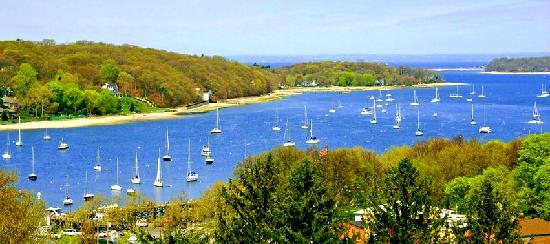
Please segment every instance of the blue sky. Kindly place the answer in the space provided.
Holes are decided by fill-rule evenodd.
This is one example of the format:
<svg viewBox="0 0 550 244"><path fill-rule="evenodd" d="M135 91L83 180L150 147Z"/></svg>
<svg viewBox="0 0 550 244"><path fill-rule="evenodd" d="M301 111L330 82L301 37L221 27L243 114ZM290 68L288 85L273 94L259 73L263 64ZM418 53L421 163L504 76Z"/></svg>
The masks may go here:
<svg viewBox="0 0 550 244"><path fill-rule="evenodd" d="M8 0L2 2L0 10L0 39L12 39L39 40L50 37L58 42L71 42L79 40L89 40L120 44L125 43L185 53L228 55L254 54L273 55L328 54L398 54L479 53L550 52L550 0L478 0L446 1L436 0L336 1L236 0L206 0L154 1L136 0L76 1Z"/></svg>

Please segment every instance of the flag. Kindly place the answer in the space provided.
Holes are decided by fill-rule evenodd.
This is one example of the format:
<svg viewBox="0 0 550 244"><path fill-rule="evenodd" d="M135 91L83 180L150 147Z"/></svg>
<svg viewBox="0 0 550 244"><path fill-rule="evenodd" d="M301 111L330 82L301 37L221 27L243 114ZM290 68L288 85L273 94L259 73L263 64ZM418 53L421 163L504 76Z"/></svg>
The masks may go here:
<svg viewBox="0 0 550 244"><path fill-rule="evenodd" d="M319 153L319 157L323 157L327 155L329 150L328 147L329 146L325 146Z"/></svg>

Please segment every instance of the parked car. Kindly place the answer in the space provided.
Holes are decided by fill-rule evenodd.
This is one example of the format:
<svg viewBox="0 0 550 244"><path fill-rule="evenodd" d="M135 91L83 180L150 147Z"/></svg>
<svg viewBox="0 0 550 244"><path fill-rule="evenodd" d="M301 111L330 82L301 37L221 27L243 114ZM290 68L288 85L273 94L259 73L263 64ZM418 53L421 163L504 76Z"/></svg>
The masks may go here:
<svg viewBox="0 0 550 244"><path fill-rule="evenodd" d="M74 230L76 229L66 229L62 231L62 234L65 235L74 236L81 235L84 233Z"/></svg>

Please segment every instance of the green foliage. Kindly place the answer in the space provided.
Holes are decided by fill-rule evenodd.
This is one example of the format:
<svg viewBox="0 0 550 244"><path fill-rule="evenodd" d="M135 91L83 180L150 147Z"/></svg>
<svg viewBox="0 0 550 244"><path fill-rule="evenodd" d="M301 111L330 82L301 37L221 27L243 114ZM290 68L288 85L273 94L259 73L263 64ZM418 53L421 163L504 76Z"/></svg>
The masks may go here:
<svg viewBox="0 0 550 244"><path fill-rule="evenodd" d="M537 57L533 58L498 58L494 59L486 66L485 71L511 72L546 72L550 71L550 57Z"/></svg>
<svg viewBox="0 0 550 244"><path fill-rule="evenodd" d="M285 77L285 84L289 86L295 86L304 81L310 81L314 80L321 85L356 86L372 86L377 85L377 80L382 85L408 85L441 81L442 77L438 73L428 70L409 67L390 67L382 64L359 62L338 62L324 61L322 62L314 62L302 63L286 67L274 69L275 73L279 74L281 77Z"/></svg>
<svg viewBox="0 0 550 244"><path fill-rule="evenodd" d="M389 169L384 178L380 197L376 205L372 206L372 210L373 220L367 222L371 231L371 238L378 242L401 243L414 243L418 242L422 243L437 242L439 235L438 231L444 222L439 217L439 211L435 208L431 197L430 186L431 182L420 176L420 172L416 169L408 158L404 158L396 167Z"/></svg>
<svg viewBox="0 0 550 244"><path fill-rule="evenodd" d="M30 89L37 81L37 76L38 74L34 68L30 64L26 63L22 63L19 67L19 69L16 74L11 80L14 92L16 96L20 97L24 97Z"/></svg>
<svg viewBox="0 0 550 244"><path fill-rule="evenodd" d="M0 242L5 243L32 243L36 242L38 227L43 221L46 214L45 208L43 202L35 199L32 193L23 190L19 190L14 186L17 181L17 176L0 169L0 216L2 216L2 221L0 221Z"/></svg>
<svg viewBox="0 0 550 244"><path fill-rule="evenodd" d="M101 78L104 82L108 83L113 84L117 81L120 70L119 69L116 60L110 59L107 60L101 64L100 69Z"/></svg>

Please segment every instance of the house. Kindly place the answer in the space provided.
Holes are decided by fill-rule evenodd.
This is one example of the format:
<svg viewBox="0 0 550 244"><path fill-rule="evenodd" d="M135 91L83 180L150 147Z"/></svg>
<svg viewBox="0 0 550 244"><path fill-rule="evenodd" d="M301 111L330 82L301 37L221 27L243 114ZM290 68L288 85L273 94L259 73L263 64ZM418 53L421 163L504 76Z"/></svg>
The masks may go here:
<svg viewBox="0 0 550 244"><path fill-rule="evenodd" d="M212 93L210 89L208 92L204 92L202 96L202 101L205 102L209 102L211 98Z"/></svg>
<svg viewBox="0 0 550 244"><path fill-rule="evenodd" d="M116 84L112 84L106 83L100 88L111 91L112 92L116 95L120 94L119 93L119 90L117 85Z"/></svg>
<svg viewBox="0 0 550 244"><path fill-rule="evenodd" d="M17 111L17 99L14 97L9 97L6 96L2 97L2 106L0 109L0 113L2 113L6 112L8 117L13 117L13 116Z"/></svg>

